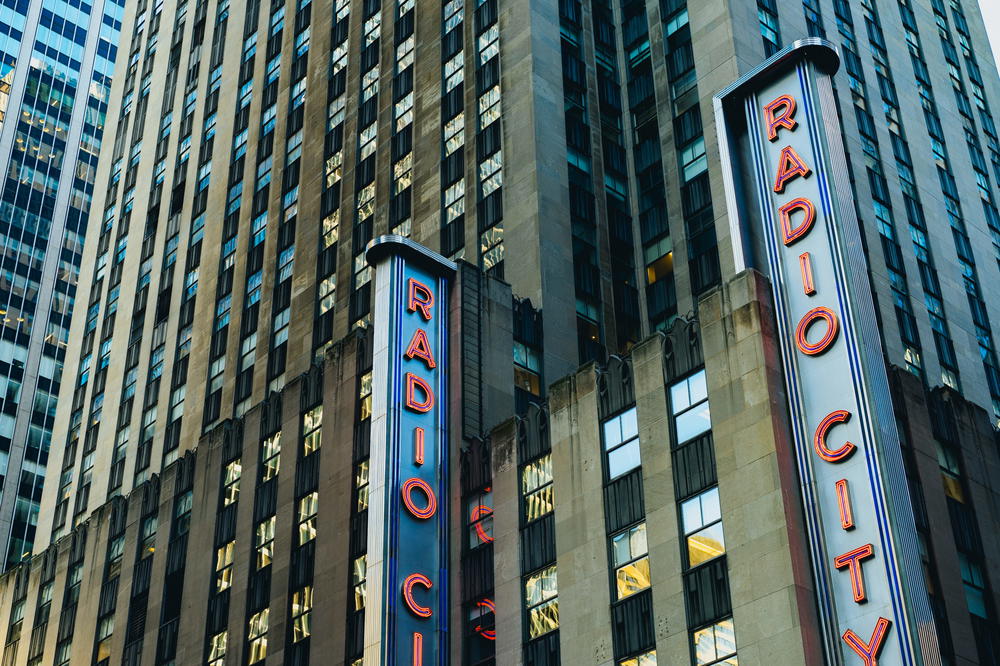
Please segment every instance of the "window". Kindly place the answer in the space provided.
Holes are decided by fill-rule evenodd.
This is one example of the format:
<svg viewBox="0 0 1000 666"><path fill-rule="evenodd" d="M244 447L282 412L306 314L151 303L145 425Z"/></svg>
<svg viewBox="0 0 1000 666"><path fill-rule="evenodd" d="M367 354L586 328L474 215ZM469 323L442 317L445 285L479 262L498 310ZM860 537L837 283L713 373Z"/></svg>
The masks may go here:
<svg viewBox="0 0 1000 666"><path fill-rule="evenodd" d="M276 516L271 516L257 524L255 532L255 543L257 551L256 566L258 570L266 566L270 565L273 560L273 545Z"/></svg>
<svg viewBox="0 0 1000 666"><path fill-rule="evenodd" d="M672 410L676 429L677 446L711 429L711 421L708 401L705 371L701 371L671 386L670 390Z"/></svg>
<svg viewBox="0 0 1000 666"><path fill-rule="evenodd" d="M322 433L322 421L323 409L321 404L303 414L302 456L307 456L320 448Z"/></svg>
<svg viewBox="0 0 1000 666"><path fill-rule="evenodd" d="M608 479L614 479L638 467L641 463L637 423L636 407L632 408L606 421L603 426L604 436L604 445L607 459Z"/></svg>
<svg viewBox="0 0 1000 666"><path fill-rule="evenodd" d="M646 533L646 524L643 522L611 537L611 542L615 572L617 600L623 599L650 586L650 577Z"/></svg>
<svg viewBox="0 0 1000 666"><path fill-rule="evenodd" d="M228 637L228 632L224 631L211 637L210 640L208 662L208 666L223 666L225 659L227 649Z"/></svg>
<svg viewBox="0 0 1000 666"><path fill-rule="evenodd" d="M372 373L368 372L362 376L360 381L359 398L360 411L359 420L367 419L371 416L372 404Z"/></svg>
<svg viewBox="0 0 1000 666"><path fill-rule="evenodd" d="M359 611L365 608L366 596L366 578L367 556L364 554L354 560L352 570L352 576L354 591L355 611Z"/></svg>
<svg viewBox="0 0 1000 666"><path fill-rule="evenodd" d="M248 624L247 636L249 645L248 663L253 664L265 660L267 653L267 634L269 622L269 609L266 608L250 617Z"/></svg>
<svg viewBox="0 0 1000 666"><path fill-rule="evenodd" d="M485 543L490 543L494 541L493 528L493 503L491 489L475 495L468 500L469 548L474 549Z"/></svg>
<svg viewBox="0 0 1000 666"><path fill-rule="evenodd" d="M280 431L263 440L261 451L261 481L267 481L277 476L280 465L280 438L281 434Z"/></svg>
<svg viewBox="0 0 1000 666"><path fill-rule="evenodd" d="M693 632L693 645L697 665L719 665L736 666L738 662L736 656L736 644L733 621L731 617L703 629Z"/></svg>
<svg viewBox="0 0 1000 666"><path fill-rule="evenodd" d="M984 620L988 618L986 599L985 581L981 565L970 558L967 554L959 552L959 559L967 606L970 613Z"/></svg>
<svg viewBox="0 0 1000 666"><path fill-rule="evenodd" d="M318 510L318 492L314 491L299 499L298 508L298 514L299 528L298 533L299 539L298 544L302 545L316 538L316 518Z"/></svg>
<svg viewBox="0 0 1000 666"><path fill-rule="evenodd" d="M624 659L619 662L619 666L656 666L656 651L654 650L642 654Z"/></svg>
<svg viewBox="0 0 1000 666"><path fill-rule="evenodd" d="M725 549L719 501L718 488L715 487L681 503L682 520L689 566L693 567L726 553Z"/></svg>
<svg viewBox="0 0 1000 666"><path fill-rule="evenodd" d="M522 492L524 499L525 522L529 523L550 513L554 510L554 503L552 477L551 454L548 454L526 465L522 471Z"/></svg>
<svg viewBox="0 0 1000 666"><path fill-rule="evenodd" d="M707 170L707 159L704 138L699 136L698 138L690 142L679 151L679 159L684 181L687 182Z"/></svg>
<svg viewBox="0 0 1000 666"><path fill-rule="evenodd" d="M231 587L233 578L233 567L235 551L235 541L231 541L217 549L216 564L216 593Z"/></svg>
<svg viewBox="0 0 1000 666"><path fill-rule="evenodd" d="M525 603L528 620L527 624L529 639L533 639L559 628L557 574L555 565L526 577L525 582Z"/></svg>
<svg viewBox="0 0 1000 666"><path fill-rule="evenodd" d="M357 495L356 499L358 512L367 510L368 506L369 474L369 461L367 459L357 464L356 469L355 487Z"/></svg>
<svg viewBox="0 0 1000 666"><path fill-rule="evenodd" d="M234 503L238 500L242 467L240 458L226 464L224 475L223 502L223 506L228 506Z"/></svg>
<svg viewBox="0 0 1000 666"><path fill-rule="evenodd" d="M311 634L311 623L310 619L313 602L313 589L311 585L307 585L300 590L295 591L292 596L291 609L293 632L293 642L298 642L310 636Z"/></svg>

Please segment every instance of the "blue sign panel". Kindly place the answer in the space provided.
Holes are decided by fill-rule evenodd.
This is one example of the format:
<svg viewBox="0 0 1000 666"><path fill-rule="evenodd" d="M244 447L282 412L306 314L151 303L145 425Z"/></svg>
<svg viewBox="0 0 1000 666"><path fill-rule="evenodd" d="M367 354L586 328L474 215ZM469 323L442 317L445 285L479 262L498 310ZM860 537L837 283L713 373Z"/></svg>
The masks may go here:
<svg viewBox="0 0 1000 666"><path fill-rule="evenodd" d="M376 268L375 333L367 570L368 574L365 663L426 666L447 664L448 557L447 504L448 492L447 381L448 290L453 264L404 238L391 236L378 238L369 249L368 259Z"/></svg>

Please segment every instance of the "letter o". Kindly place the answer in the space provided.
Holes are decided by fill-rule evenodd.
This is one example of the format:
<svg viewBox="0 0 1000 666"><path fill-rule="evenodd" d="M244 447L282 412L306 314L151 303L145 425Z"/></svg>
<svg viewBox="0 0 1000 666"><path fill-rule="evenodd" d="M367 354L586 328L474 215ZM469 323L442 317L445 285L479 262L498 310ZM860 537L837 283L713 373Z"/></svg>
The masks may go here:
<svg viewBox="0 0 1000 666"><path fill-rule="evenodd" d="M821 306L808 311L800 320L795 330L795 341L797 346L802 353L810 356L822 354L834 343L839 331L839 323L837 317L829 308ZM822 338L815 343L809 343L807 339L808 329L819 320L825 321L827 328Z"/></svg>
<svg viewBox="0 0 1000 666"><path fill-rule="evenodd" d="M401 487L401 491L403 502L410 514L419 519L424 520L431 518L436 512L436 498L433 490L430 485L421 479L417 478L412 478L405 480ZM412 495L415 489L420 489L425 494L426 500L426 505L422 508L418 507L414 501Z"/></svg>

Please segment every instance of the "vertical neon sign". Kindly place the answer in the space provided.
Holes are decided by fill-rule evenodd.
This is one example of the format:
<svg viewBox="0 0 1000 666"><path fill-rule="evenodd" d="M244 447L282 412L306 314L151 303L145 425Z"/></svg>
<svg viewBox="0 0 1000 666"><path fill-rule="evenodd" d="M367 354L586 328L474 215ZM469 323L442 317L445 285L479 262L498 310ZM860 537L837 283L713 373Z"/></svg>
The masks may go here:
<svg viewBox="0 0 1000 666"><path fill-rule="evenodd" d="M448 597L447 574L448 552L447 507L448 490L447 385L447 350L449 287L455 264L401 236L383 236L371 243L366 260L375 268L372 435L371 439L365 637L364 663L406 666L443 666L447 663Z"/></svg>
<svg viewBox="0 0 1000 666"><path fill-rule="evenodd" d="M817 601L827 663L839 664L928 666L939 662L932 618L925 593L912 513L858 222L855 214L831 80L840 63L835 48L823 39L806 39L788 46L714 98L736 270L756 266L770 277L798 478L782 482L800 484Z"/></svg>

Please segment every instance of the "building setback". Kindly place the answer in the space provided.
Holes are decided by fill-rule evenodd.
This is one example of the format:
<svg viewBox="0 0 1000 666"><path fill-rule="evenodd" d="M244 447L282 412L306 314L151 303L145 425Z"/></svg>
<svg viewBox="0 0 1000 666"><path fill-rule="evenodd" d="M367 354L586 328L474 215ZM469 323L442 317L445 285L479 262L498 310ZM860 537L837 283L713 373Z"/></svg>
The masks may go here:
<svg viewBox="0 0 1000 666"><path fill-rule="evenodd" d="M128 5L108 117L115 146L101 153L93 205L103 224L89 228L78 314L53 436L51 483L44 490L35 559L1 580L0 629L6 624L5 663L355 663L374 643L366 633L371 523L368 518L377 293L365 250L383 233L407 237L457 263L448 342L450 472L448 577L451 660L464 663L734 663L819 663L826 657L795 465L767 276L736 269L712 97L783 46L806 36L826 36L841 53L834 84L884 353L888 365L926 582L907 581L934 610L934 629L920 627L955 665L997 662L995 469L999 384L993 338L1000 229L995 196L1000 154L992 113L1000 92L981 21L970 1L748 2L485 2L165 0Z"/></svg>
<svg viewBox="0 0 1000 666"><path fill-rule="evenodd" d="M0 18L0 178L0 436L0 562L4 569L31 555L67 346L70 338L70 316L75 298L91 200L97 176L98 157L111 90L111 82L125 0L72 1L60 0L26 0L6 3Z"/></svg>

